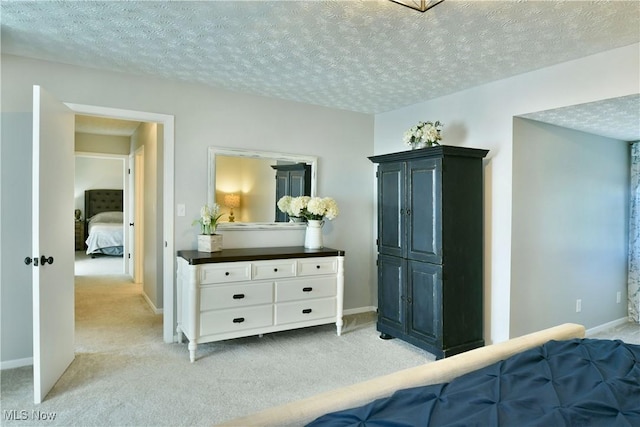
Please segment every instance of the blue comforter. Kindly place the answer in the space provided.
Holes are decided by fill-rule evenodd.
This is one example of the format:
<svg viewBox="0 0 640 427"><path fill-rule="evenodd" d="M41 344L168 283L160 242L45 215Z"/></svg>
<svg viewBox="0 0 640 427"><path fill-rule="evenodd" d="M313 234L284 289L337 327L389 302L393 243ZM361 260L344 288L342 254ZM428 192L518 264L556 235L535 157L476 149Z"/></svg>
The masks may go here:
<svg viewBox="0 0 640 427"><path fill-rule="evenodd" d="M373 426L380 427L421 426L517 426L543 426L547 427L564 426L640 426L640 347L615 340L574 339L567 341L551 341L543 345L455 379L449 383L425 386L398 391L388 398L380 399L360 407L328 414L313 421L309 426Z"/></svg>

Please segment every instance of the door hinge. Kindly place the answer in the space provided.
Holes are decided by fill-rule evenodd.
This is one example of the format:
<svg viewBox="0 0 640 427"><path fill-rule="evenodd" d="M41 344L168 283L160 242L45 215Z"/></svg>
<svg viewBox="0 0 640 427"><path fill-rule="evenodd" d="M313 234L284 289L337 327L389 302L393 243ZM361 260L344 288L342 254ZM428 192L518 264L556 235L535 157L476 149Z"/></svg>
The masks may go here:
<svg viewBox="0 0 640 427"><path fill-rule="evenodd" d="M129 167L128 169L128 173L130 176L131 172L131 170Z"/></svg>
<svg viewBox="0 0 640 427"><path fill-rule="evenodd" d="M128 253L128 259L131 259L131 255L132 254Z"/></svg>

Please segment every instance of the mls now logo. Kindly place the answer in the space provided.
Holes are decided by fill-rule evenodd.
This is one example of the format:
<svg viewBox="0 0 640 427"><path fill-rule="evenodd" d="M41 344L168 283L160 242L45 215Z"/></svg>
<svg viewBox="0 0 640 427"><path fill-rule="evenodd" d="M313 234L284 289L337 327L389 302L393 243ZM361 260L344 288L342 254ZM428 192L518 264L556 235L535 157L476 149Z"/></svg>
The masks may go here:
<svg viewBox="0 0 640 427"><path fill-rule="evenodd" d="M6 421L23 421L27 420L44 421L53 421L56 417L57 414L54 412L45 412L34 410L30 412L26 410L3 410L3 419Z"/></svg>

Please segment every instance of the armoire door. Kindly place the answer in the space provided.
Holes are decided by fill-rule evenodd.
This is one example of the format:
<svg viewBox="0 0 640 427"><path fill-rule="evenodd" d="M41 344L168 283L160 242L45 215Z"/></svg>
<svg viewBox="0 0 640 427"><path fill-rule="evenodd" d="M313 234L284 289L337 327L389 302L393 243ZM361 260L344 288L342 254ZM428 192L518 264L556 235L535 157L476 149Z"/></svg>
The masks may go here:
<svg viewBox="0 0 640 427"><path fill-rule="evenodd" d="M407 288L408 314L407 322L408 335L439 347L442 343L442 266L423 262L407 261L407 276L408 283Z"/></svg>
<svg viewBox="0 0 640 427"><path fill-rule="evenodd" d="M406 257L409 259L423 261L438 264L442 264L442 158L432 158L423 160L416 160L407 162L407 205L406 212L408 227L407 232Z"/></svg>
<svg viewBox="0 0 640 427"><path fill-rule="evenodd" d="M405 247L404 242L406 234L406 227L405 202L406 198L405 189L405 162L398 162L396 163L387 163L379 165L377 174L378 192L378 249L379 253L401 257L405 256Z"/></svg>
<svg viewBox="0 0 640 427"><path fill-rule="evenodd" d="M379 255L378 260L378 326L380 331L380 326L386 327L382 332L389 333L393 330L400 332L404 332L405 328L406 308L406 282L405 278L406 268L406 261L402 258L391 256Z"/></svg>

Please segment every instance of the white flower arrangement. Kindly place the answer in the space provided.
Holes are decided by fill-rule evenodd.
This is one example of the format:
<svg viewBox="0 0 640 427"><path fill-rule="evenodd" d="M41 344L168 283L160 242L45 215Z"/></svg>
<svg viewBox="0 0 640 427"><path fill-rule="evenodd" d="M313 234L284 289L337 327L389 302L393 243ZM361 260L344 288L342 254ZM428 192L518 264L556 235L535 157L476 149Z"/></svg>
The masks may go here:
<svg viewBox="0 0 640 427"><path fill-rule="evenodd" d="M220 211L220 206L215 202L211 207L207 203L201 208L200 213L200 218L194 221L193 225L199 224L201 228L201 234L206 235L214 235L218 224L218 220L224 215Z"/></svg>
<svg viewBox="0 0 640 427"><path fill-rule="evenodd" d="M336 202L333 198L327 197L322 198L318 197L300 196L298 197L284 196L278 200L277 205L281 212L287 213L291 217L301 217L310 220L320 220L325 219L332 220L338 216L339 210Z"/></svg>
<svg viewBox="0 0 640 427"><path fill-rule="evenodd" d="M440 133L442 125L441 121L431 122L430 121L424 122L420 121L417 125L413 127L404 133L403 142L409 146L413 146L419 143L423 143L428 146L439 145L439 141L442 139Z"/></svg>

